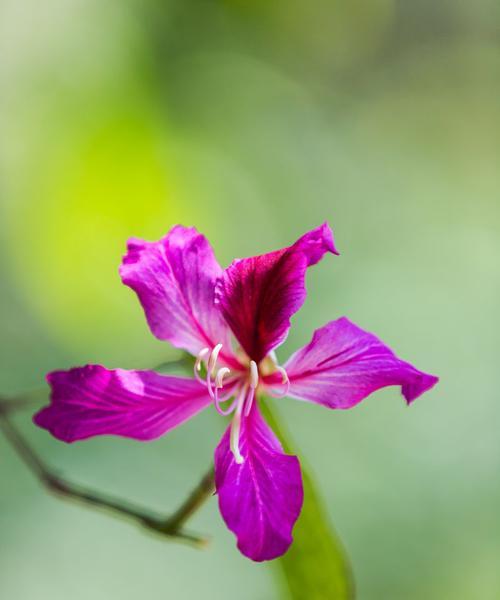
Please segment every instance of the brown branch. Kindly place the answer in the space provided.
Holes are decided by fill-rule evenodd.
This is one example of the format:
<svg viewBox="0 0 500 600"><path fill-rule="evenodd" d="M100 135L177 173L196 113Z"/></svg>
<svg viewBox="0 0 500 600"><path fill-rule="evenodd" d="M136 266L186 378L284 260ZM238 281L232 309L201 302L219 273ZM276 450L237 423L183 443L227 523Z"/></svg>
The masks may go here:
<svg viewBox="0 0 500 600"><path fill-rule="evenodd" d="M0 399L0 428L13 449L46 489L51 493L61 498L75 501L87 506L100 510L104 510L111 515L129 519L154 532L197 547L204 547L208 541L205 537L185 531L183 527L186 522L214 492L214 476L212 466L187 498L173 514L167 517L152 514L145 509L112 497L107 496L68 481L55 473L37 454L14 425L9 417L9 413L16 408L21 408L22 402Z"/></svg>

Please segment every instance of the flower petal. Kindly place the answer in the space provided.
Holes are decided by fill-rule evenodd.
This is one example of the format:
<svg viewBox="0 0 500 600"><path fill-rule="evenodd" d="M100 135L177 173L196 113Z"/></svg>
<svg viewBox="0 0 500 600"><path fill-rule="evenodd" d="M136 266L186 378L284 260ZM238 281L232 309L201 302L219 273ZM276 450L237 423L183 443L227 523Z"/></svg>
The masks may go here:
<svg viewBox="0 0 500 600"><path fill-rule="evenodd" d="M307 233L291 246L280 250L259 256L236 260L226 269L216 285L216 301L220 306L223 315L239 342L250 358L258 362L286 339L290 325L290 318L302 305L306 296L304 281L307 267L316 264L326 252L337 253L330 227L326 223L316 229Z"/></svg>
<svg viewBox="0 0 500 600"><path fill-rule="evenodd" d="M401 391L408 404L436 384L439 378L420 371L408 363L401 360L382 342L374 335L361 329L344 317L330 323L314 332L313 338L309 344L295 353L284 366L290 380L289 396L318 403L334 409L346 409L354 406L373 392L383 387L395 385L401 386Z"/></svg>
<svg viewBox="0 0 500 600"><path fill-rule="evenodd" d="M120 274L124 283L136 292L143 307L149 325L154 335L162 340L168 340L175 346L196 355L204 347L213 347L218 343L223 343L225 348L229 348L229 331L214 303L214 287L216 279L223 271L217 262L208 240L194 228L176 226L163 238L157 242L149 242L134 238L128 240L128 249L120 268Z"/></svg>
<svg viewBox="0 0 500 600"><path fill-rule="evenodd" d="M237 537L239 550L246 556L255 561L271 560L285 553L292 542L292 530L302 508L303 494L300 466L297 457L285 455L279 442L262 417L255 402L250 414L243 419L240 435L240 451L245 460L242 464L237 464L230 449L230 428L226 431L215 452L215 480L221 513L228 527Z"/></svg>
<svg viewBox="0 0 500 600"><path fill-rule="evenodd" d="M44 408L34 416L34 422L39 426L48 430L57 438L66 442L71 442L99 435L117 435L144 441L157 438L185 421L210 404L210 399L205 388L195 380L179 377L163 376L151 371L128 371L120 369L110 370L98 365L89 365L65 371L55 371L46 376L52 390L50 405Z"/></svg>

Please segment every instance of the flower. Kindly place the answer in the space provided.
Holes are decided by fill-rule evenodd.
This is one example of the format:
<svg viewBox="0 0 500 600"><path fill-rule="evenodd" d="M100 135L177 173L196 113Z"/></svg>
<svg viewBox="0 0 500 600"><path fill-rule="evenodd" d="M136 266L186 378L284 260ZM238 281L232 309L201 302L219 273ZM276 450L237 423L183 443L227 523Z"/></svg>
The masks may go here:
<svg viewBox="0 0 500 600"><path fill-rule="evenodd" d="M290 247L254 257L236 260L222 271L206 238L194 229L176 226L158 243L132 238L119 271L124 283L136 292L154 336L194 355L194 378L162 375L153 371L109 370L97 364L50 373L47 378L51 388L51 403L34 416L35 423L66 443L99 435L117 435L142 440L156 439L212 404L221 415L231 415L231 422L215 451L215 483L221 513L228 527L236 536L239 550L254 561L271 560L285 553L292 541L292 530L304 502L299 458L285 454L280 443L263 418L259 408L259 395L286 396L336 409L351 408L379 388L398 384L408 404L437 383L437 378L420 371L398 357L374 335L363 330L344 317L331 322L315 331L311 341L281 366L274 351L287 337L292 315L298 311L306 298L305 279L307 268L317 263L325 253L337 254L330 226L326 223L304 235ZM232 335L238 344L233 350Z"/></svg>

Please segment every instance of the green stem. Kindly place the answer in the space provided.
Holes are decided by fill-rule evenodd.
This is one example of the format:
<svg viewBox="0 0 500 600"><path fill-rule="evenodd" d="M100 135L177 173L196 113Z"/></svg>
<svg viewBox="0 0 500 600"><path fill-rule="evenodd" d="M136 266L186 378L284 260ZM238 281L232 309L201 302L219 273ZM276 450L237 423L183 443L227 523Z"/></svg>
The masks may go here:
<svg viewBox="0 0 500 600"><path fill-rule="evenodd" d="M287 553L274 562L275 567L286 590L288 597L292 600L324 600L325 598L339 600L352 600L356 597L354 579L349 559L339 538L329 520L327 512L306 462L301 458L302 477L304 490L304 504L300 518L294 530L294 542ZM287 454L296 454L293 443L288 433L281 425L280 421L270 403L263 399L260 406L266 419L281 441Z"/></svg>

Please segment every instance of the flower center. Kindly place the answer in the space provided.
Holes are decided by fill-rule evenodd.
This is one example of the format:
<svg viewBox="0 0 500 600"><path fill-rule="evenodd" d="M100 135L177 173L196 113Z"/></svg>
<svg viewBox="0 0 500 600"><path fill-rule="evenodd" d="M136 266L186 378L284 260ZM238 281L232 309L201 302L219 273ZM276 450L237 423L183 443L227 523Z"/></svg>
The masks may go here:
<svg viewBox="0 0 500 600"><path fill-rule="evenodd" d="M256 389L259 383L259 371L255 361L250 360L248 370L238 374L234 377L223 380L232 373L226 366L217 369L217 362L219 354L222 348L222 344L217 344L213 349L203 348L198 355L194 367L194 374L197 380L206 387L210 396L213 400L217 411L224 416L234 413L231 424L230 437L230 447L236 462L241 465L244 461L239 444L242 417L248 416L252 408ZM223 408L222 404L235 395L234 399L228 407ZM201 375L201 363L205 364L206 370L205 379ZM228 392L221 393L225 385Z"/></svg>
<svg viewBox="0 0 500 600"><path fill-rule="evenodd" d="M230 431L230 448L237 463L242 464L245 460L241 453L240 442L240 435L242 419L250 414L259 382L259 368L254 360L249 360L248 367L232 376L229 368L225 366L217 368L217 361L223 345L219 343L210 351L209 347L201 349L194 364L194 374L196 379L207 388L209 395L213 399L216 410L223 416L227 416L233 413ZM289 380L286 370L279 365L275 353L271 352L260 364L260 371L263 376L278 372L281 376L283 389L279 391L271 388L267 390L270 396L281 397L287 394L289 389ZM205 365L206 375L202 378L201 371L202 364ZM234 397L232 401L225 409L222 404Z"/></svg>

